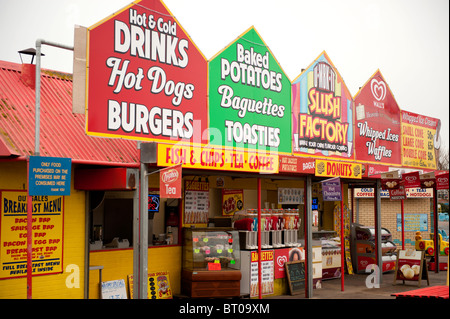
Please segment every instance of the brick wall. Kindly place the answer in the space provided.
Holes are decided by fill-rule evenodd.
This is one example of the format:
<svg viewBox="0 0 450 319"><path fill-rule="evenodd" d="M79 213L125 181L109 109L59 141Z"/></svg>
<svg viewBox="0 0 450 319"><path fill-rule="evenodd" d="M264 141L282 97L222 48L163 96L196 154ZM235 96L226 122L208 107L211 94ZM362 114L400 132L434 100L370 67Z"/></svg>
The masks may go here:
<svg viewBox="0 0 450 319"><path fill-rule="evenodd" d="M381 199L381 227L386 228L392 233L393 241L399 246L401 246L401 231L397 231L397 214L401 214L401 201L392 201L389 199ZM431 198L411 198L404 201L404 214L428 214L427 220L428 224L428 231L422 231L422 238L429 238L431 232L432 220L430 219L431 203ZM356 200L359 200L359 224L367 226L375 226L375 221L374 202L373 198L354 198L354 220L356 223L356 213L357 209ZM405 248L410 248L414 247L415 237L415 231L405 231Z"/></svg>

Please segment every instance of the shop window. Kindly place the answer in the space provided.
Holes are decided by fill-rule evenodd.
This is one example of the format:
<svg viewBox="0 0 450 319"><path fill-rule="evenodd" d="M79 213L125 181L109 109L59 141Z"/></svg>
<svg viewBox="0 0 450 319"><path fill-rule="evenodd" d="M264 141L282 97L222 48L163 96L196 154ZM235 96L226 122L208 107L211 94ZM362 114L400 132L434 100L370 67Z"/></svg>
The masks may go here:
<svg viewBox="0 0 450 319"><path fill-rule="evenodd" d="M112 243L114 238L119 238L119 242L121 240L127 239L131 246L132 245L133 231L133 199L125 199L105 199L104 220L104 244Z"/></svg>
<svg viewBox="0 0 450 319"><path fill-rule="evenodd" d="M132 247L133 243L133 192L112 192L90 192L90 230L89 234L90 250L95 250L117 248L127 248Z"/></svg>

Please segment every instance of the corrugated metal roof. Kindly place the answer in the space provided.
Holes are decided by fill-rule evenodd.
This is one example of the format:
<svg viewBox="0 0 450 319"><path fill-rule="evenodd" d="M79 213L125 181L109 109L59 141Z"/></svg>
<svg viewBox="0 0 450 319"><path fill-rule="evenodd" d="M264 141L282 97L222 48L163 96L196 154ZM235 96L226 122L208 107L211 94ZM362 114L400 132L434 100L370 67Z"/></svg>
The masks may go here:
<svg viewBox="0 0 450 319"><path fill-rule="evenodd" d="M129 140L93 137L85 135L85 114L72 114L72 75L46 70L41 71L41 108L40 131L40 156L72 158L73 161L86 162L105 165L136 164L139 160L137 146L137 142ZM35 90L23 83L21 79L21 64L0 61L0 158L12 155L25 156L34 154L35 102Z"/></svg>

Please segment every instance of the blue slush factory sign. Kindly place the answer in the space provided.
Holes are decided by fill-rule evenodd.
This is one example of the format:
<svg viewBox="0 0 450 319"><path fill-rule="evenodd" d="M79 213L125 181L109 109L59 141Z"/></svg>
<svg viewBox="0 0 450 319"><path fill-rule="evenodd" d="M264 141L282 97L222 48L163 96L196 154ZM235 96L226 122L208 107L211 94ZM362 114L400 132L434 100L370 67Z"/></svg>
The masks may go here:
<svg viewBox="0 0 450 319"><path fill-rule="evenodd" d="M29 195L34 196L66 196L70 195L71 181L71 159L69 158L48 157L34 156L30 156L29 177Z"/></svg>

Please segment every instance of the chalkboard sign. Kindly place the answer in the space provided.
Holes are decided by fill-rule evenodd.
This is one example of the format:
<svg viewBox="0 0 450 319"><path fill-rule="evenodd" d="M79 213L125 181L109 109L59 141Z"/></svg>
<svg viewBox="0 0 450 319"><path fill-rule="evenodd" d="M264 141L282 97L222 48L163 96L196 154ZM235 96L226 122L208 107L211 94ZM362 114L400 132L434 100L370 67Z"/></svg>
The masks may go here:
<svg viewBox="0 0 450 319"><path fill-rule="evenodd" d="M290 292L291 295L295 295L300 294L305 291L305 266L304 261L295 261L291 262L285 262L286 271Z"/></svg>

